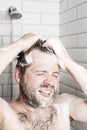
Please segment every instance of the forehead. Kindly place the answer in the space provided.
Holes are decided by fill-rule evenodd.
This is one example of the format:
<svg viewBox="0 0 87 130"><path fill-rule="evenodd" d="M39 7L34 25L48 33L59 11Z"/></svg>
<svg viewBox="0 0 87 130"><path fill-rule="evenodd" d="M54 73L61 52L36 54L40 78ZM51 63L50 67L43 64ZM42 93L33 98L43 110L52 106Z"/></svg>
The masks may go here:
<svg viewBox="0 0 87 130"><path fill-rule="evenodd" d="M51 63L58 64L58 61L56 55L48 53L42 52L38 50L34 50L31 52L32 62L37 63L37 62L40 63Z"/></svg>
<svg viewBox="0 0 87 130"><path fill-rule="evenodd" d="M50 54L42 52L38 50L33 50L30 55L32 59L31 65L32 66L28 68L30 69L30 68L34 70L35 69L44 70L42 69L50 71L52 70L53 71L58 71L59 70L57 57L53 54Z"/></svg>

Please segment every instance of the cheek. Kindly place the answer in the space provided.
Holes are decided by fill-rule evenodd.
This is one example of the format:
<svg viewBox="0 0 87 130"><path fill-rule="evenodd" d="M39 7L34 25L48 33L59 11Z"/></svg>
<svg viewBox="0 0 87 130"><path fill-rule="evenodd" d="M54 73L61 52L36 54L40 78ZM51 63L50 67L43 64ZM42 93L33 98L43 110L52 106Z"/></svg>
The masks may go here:
<svg viewBox="0 0 87 130"><path fill-rule="evenodd" d="M43 83L44 79L43 77L37 76L33 76L32 80L35 85L36 83L36 86L39 86Z"/></svg>
<svg viewBox="0 0 87 130"><path fill-rule="evenodd" d="M27 75L29 76L26 75L25 81L27 84L29 86L33 88L37 88L38 87L42 84L43 80L44 79L38 76L32 75Z"/></svg>

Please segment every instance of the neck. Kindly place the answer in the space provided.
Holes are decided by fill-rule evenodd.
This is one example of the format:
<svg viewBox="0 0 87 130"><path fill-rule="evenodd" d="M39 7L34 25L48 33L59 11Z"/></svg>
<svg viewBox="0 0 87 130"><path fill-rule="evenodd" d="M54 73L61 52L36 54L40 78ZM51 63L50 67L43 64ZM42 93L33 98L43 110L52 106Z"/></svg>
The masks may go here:
<svg viewBox="0 0 87 130"><path fill-rule="evenodd" d="M37 109L33 107L25 102L22 96L20 95L16 101L17 104L19 104L20 110L27 111L35 111Z"/></svg>

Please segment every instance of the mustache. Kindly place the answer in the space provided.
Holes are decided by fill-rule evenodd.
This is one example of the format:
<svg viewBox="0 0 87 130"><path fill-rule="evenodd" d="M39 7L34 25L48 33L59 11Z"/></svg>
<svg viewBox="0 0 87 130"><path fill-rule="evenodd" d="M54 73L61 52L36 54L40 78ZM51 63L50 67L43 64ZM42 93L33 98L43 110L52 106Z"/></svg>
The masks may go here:
<svg viewBox="0 0 87 130"><path fill-rule="evenodd" d="M49 89L53 89L56 88L52 85L48 84L44 85L42 83L41 87L42 89L51 90Z"/></svg>

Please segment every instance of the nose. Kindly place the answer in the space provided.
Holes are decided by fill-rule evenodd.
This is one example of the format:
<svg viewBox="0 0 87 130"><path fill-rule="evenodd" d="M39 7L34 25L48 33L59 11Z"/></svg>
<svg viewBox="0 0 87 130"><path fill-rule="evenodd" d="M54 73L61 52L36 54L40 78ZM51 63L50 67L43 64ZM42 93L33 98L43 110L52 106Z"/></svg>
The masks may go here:
<svg viewBox="0 0 87 130"><path fill-rule="evenodd" d="M49 85L53 86L54 84L53 78L51 76L47 76L44 80L44 82L43 80L44 85Z"/></svg>

